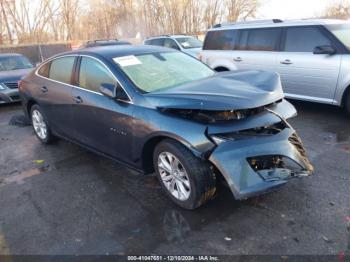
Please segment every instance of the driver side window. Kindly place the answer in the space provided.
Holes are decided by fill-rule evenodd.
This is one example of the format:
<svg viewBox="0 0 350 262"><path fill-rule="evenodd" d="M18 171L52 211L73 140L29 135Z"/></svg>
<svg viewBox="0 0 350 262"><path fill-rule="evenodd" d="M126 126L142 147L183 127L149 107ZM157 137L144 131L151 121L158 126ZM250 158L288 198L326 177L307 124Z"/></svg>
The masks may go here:
<svg viewBox="0 0 350 262"><path fill-rule="evenodd" d="M106 83L110 84L117 85L117 83L112 75L107 69L106 67L96 60L88 57L82 57L81 59L79 75L78 83L79 87L92 91L96 92L100 92L99 90L100 86L102 83Z"/></svg>

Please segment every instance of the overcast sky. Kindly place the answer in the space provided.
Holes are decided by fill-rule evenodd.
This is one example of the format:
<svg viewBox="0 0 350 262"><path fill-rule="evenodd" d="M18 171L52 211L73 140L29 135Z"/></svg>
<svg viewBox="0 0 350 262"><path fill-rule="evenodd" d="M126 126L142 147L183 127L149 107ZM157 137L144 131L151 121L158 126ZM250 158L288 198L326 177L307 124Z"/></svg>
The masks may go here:
<svg viewBox="0 0 350 262"><path fill-rule="evenodd" d="M258 17L261 18L271 19L274 18L287 19L308 18L316 16L321 14L324 9L330 4L339 1L337 0L262 0L263 4L258 13Z"/></svg>

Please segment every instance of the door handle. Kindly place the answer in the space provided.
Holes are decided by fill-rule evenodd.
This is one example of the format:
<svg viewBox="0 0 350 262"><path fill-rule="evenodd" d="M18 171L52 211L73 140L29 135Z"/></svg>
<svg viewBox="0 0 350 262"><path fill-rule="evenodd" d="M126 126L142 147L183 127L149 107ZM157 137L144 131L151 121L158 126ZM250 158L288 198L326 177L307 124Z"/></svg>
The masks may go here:
<svg viewBox="0 0 350 262"><path fill-rule="evenodd" d="M240 57L237 57L233 59L234 61L239 62L243 61L244 60Z"/></svg>
<svg viewBox="0 0 350 262"><path fill-rule="evenodd" d="M82 103L83 101L81 97L79 96L74 96L73 98L76 103Z"/></svg>
<svg viewBox="0 0 350 262"><path fill-rule="evenodd" d="M41 87L42 94L43 93L49 92L48 91L47 87L43 86L44 87Z"/></svg>
<svg viewBox="0 0 350 262"><path fill-rule="evenodd" d="M294 64L288 59L285 60L280 62L282 64L289 65L290 64Z"/></svg>

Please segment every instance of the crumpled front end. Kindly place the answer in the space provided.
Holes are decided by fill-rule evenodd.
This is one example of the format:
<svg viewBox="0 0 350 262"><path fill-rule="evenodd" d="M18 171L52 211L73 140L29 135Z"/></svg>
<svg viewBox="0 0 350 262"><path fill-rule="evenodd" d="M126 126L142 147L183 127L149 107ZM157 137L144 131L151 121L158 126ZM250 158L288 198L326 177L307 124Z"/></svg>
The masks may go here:
<svg viewBox="0 0 350 262"><path fill-rule="evenodd" d="M209 161L219 170L227 182L236 199L245 199L257 195L265 193L279 187L287 182L290 178L308 176L313 172L313 168L306 155L306 152L300 139L293 128L284 120L296 114L294 107L284 100L271 108L257 115L231 125L221 126L209 126L207 131L209 136L217 145L209 157Z"/></svg>

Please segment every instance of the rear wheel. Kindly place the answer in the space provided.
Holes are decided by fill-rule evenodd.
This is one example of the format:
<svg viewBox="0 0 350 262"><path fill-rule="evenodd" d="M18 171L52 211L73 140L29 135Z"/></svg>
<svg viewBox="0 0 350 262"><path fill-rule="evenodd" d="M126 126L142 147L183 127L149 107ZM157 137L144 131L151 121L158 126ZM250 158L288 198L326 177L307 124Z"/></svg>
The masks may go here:
<svg viewBox="0 0 350 262"><path fill-rule="evenodd" d="M52 134L49 127L48 123L39 105L33 105L31 108L31 119L33 128L36 135L41 142L47 144L52 142L55 138Z"/></svg>
<svg viewBox="0 0 350 262"><path fill-rule="evenodd" d="M346 92L348 93L345 99L344 103L344 107L346 112L349 117L350 115L350 92Z"/></svg>
<svg viewBox="0 0 350 262"><path fill-rule="evenodd" d="M215 176L209 166L209 164L196 157L186 148L180 144L172 140L164 140L155 148L153 159L157 176L163 189L171 200L181 207L188 209L194 209L204 204L214 196L216 189L216 181Z"/></svg>

